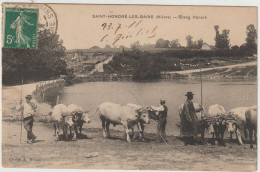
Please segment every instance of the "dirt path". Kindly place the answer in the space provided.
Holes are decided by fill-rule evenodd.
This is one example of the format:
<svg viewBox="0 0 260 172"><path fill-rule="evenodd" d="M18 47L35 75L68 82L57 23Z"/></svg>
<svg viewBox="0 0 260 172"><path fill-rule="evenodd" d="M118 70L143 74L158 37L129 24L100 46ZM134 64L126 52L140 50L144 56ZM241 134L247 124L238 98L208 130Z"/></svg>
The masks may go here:
<svg viewBox="0 0 260 172"><path fill-rule="evenodd" d="M230 68L228 69L240 67L250 66L257 65L257 61L253 61L253 62L244 63L232 65L227 66L223 66L210 68L203 68L201 69L202 73L204 71L214 70L217 69L221 69ZM200 72L200 69L193 69L191 70L177 71L169 72L165 72L165 74L188 74L198 72Z"/></svg>
<svg viewBox="0 0 260 172"><path fill-rule="evenodd" d="M110 57L103 62L96 64L94 69L89 73L92 74L95 72L104 72L103 66L104 64L108 64L113 58L113 56Z"/></svg>
<svg viewBox="0 0 260 172"><path fill-rule="evenodd" d="M14 86L4 86L2 90L2 119L7 120L16 120L17 116L19 120L20 116L20 112L18 112L15 108L19 103L21 100L21 96L24 102L24 97L29 94L31 94L36 90L36 86L39 85L41 84L39 83L46 84L54 81L56 80L51 80L49 81L45 81L37 82L29 84L20 85Z"/></svg>
<svg viewBox="0 0 260 172"><path fill-rule="evenodd" d="M135 140L131 143L123 142L123 133L115 130L111 130L111 134L114 139L103 139L101 129L84 129L82 133L88 135L89 139L85 137L76 141L54 141L53 130L51 124L39 123L35 123L33 130L37 136L37 142L32 145L25 143L26 134L23 128L22 139L22 143L19 142L19 138L20 122L3 122L2 161L4 167L50 168L105 169L160 170L212 170L217 171L221 170L248 171L256 170L256 157L257 153L256 148L252 149L246 149L233 143L227 143L227 147L220 147L215 145L195 146L184 146L182 141L172 136L168 136L168 145L156 143L154 142L155 134L146 134L145 137L150 139L146 142L142 142ZM86 158L90 153L95 153L97 157Z"/></svg>

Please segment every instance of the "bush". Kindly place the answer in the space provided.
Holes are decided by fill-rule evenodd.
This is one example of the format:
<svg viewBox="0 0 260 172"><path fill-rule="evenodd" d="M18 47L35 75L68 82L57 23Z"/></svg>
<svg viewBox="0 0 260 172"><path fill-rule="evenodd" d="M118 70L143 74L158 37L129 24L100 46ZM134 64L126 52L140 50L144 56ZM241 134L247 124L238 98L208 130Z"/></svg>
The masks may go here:
<svg viewBox="0 0 260 172"><path fill-rule="evenodd" d="M160 78L160 73L161 71L172 70L180 70L179 60L171 59L170 59L166 57L158 57L157 55L146 52L136 51L124 51L126 52L118 53L114 56L113 60L103 66L104 68L105 73L118 73L122 74L133 75L133 79L139 80L142 79L155 79Z"/></svg>

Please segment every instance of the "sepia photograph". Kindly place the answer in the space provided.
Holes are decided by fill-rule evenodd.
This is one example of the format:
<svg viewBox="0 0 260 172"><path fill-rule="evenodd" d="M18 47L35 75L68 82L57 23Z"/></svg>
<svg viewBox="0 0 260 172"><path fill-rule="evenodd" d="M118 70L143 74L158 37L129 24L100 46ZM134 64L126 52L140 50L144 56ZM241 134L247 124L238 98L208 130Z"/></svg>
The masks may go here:
<svg viewBox="0 0 260 172"><path fill-rule="evenodd" d="M210 171L257 171L257 86L258 6L149 5L56 3L16 3L4 2L2 6L2 121L2 150L1 155L3 168L61 169L124 170Z"/></svg>

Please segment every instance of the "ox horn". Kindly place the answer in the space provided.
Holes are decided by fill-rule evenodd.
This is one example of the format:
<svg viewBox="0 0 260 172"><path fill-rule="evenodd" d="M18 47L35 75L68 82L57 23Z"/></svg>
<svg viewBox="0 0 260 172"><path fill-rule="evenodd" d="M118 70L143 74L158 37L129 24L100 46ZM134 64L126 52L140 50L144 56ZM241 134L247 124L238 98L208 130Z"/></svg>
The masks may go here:
<svg viewBox="0 0 260 172"><path fill-rule="evenodd" d="M99 109L99 107L98 107L95 112L88 116L89 118L95 115Z"/></svg>
<svg viewBox="0 0 260 172"><path fill-rule="evenodd" d="M148 110L152 111L153 109L149 106L145 106L146 110Z"/></svg>
<svg viewBox="0 0 260 172"><path fill-rule="evenodd" d="M142 105L133 92L132 90L132 94L137 101L138 103L144 111L148 112L146 108Z"/></svg>
<svg viewBox="0 0 260 172"><path fill-rule="evenodd" d="M87 110L85 111L88 112L92 110L94 106L92 106Z"/></svg>

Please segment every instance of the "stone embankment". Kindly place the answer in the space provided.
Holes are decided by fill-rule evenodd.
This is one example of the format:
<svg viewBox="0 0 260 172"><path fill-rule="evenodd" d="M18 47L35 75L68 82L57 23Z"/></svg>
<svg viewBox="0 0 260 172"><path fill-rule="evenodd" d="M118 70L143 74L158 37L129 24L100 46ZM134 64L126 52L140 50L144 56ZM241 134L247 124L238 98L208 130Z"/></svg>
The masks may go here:
<svg viewBox="0 0 260 172"><path fill-rule="evenodd" d="M32 92L33 96L37 101L41 103L44 102L48 102L52 104L50 105L55 105L56 103L56 99L59 94L64 87L65 85L65 81L64 79L60 79L58 80L43 82L42 82L36 85L36 87L35 91Z"/></svg>
<svg viewBox="0 0 260 172"><path fill-rule="evenodd" d="M61 79L58 80L46 81L37 82L29 84L6 87L5 86L2 90L2 120L7 121L17 121L21 120L21 112L17 111L16 107L21 101L25 101L24 97L29 94L31 94L36 101L38 101L38 109L35 117L35 121L39 121L48 122L50 121L49 111L50 113L52 110L52 106L56 104L56 100L57 96L65 85L65 80Z"/></svg>

